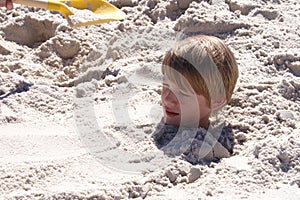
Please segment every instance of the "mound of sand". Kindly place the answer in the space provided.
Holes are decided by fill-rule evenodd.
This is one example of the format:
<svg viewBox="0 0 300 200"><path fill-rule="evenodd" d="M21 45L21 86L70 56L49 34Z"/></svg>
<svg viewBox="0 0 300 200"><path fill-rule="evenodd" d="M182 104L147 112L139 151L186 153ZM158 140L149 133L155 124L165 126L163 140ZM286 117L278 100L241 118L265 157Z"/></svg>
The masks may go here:
<svg viewBox="0 0 300 200"><path fill-rule="evenodd" d="M125 199L129 198L152 199L299 199L300 183L300 59L299 28L300 7L297 0L261 0L257 1L215 0L207 1L193 0L110 0L128 16L125 20L99 25L71 29L64 18L58 13L16 5L13 11L0 10L0 150L0 199ZM232 155L217 162L193 165L180 157L167 156L154 144L152 135L162 116L160 104L161 81L160 64L164 54L183 33L214 35L223 39L230 47L236 56L240 71L240 78L231 103L226 108L223 115L232 129L235 143Z"/></svg>

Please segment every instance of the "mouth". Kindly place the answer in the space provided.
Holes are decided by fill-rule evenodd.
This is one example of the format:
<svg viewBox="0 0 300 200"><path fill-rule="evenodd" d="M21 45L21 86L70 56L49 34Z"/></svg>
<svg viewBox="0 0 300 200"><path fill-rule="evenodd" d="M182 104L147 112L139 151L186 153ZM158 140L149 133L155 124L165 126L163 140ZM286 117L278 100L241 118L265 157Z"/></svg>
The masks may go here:
<svg viewBox="0 0 300 200"><path fill-rule="evenodd" d="M170 117L174 117L179 115L179 113L175 112L168 108L166 108L164 109L167 116Z"/></svg>

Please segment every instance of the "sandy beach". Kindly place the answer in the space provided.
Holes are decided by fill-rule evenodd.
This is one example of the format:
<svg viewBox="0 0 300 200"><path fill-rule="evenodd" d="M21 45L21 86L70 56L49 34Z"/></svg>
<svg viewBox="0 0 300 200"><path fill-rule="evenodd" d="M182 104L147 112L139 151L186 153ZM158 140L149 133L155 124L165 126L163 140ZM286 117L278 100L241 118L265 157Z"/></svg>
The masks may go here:
<svg viewBox="0 0 300 200"><path fill-rule="evenodd" d="M140 0L108 0L126 14L127 19L72 29L60 13L15 4L13 10L0 9L0 191L0 199L154 199L202 200L225 199L278 199L299 200L300 194L300 5L298 0L207 0ZM232 155L217 162L194 165L179 157L166 156L154 143L152 135L163 116L160 100L162 78L161 63L164 55L177 39L186 34L203 34L216 36L224 40L236 56L240 74L232 100L222 111L223 120L232 128L235 144Z"/></svg>

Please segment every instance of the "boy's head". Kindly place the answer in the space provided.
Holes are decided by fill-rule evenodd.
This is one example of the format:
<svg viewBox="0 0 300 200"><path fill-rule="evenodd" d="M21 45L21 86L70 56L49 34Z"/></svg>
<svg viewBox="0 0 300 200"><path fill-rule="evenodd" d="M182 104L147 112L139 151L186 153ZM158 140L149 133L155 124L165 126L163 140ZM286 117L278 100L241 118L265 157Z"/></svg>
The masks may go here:
<svg viewBox="0 0 300 200"><path fill-rule="evenodd" d="M238 67L234 56L228 47L224 44L222 40L212 36L199 35L188 38L177 43L174 48L165 55L162 65L162 72L164 75L164 83L162 95L162 104L164 108L165 119L165 123L178 126L181 125L197 124L197 126L207 126L211 112L220 108L230 101L238 76Z"/></svg>

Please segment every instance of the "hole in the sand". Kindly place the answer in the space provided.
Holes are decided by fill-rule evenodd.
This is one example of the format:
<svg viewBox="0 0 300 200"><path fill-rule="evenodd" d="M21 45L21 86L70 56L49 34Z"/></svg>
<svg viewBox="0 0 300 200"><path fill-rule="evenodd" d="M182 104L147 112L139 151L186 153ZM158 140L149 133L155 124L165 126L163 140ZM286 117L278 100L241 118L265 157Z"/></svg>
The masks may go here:
<svg viewBox="0 0 300 200"><path fill-rule="evenodd" d="M21 45L25 45L32 48L37 46L43 42L47 41L49 39L55 35L55 31L58 24L54 24L54 23L48 20L40 20L33 18L29 16L25 16L25 18L23 19L17 19L19 20L14 22L16 23L11 23L4 27L2 30L4 32L4 36L6 40L12 41L17 43Z"/></svg>
<svg viewBox="0 0 300 200"><path fill-rule="evenodd" d="M10 96L11 95L18 93L27 92L30 88L33 85L30 83L28 83L24 81L22 81L17 84L15 89L6 94L0 95L0 100L4 99Z"/></svg>
<svg viewBox="0 0 300 200"><path fill-rule="evenodd" d="M254 16L261 15L267 19L269 20L273 20L277 18L279 14L277 11L263 10L259 10L255 12L254 15Z"/></svg>
<svg viewBox="0 0 300 200"><path fill-rule="evenodd" d="M300 77L300 59L299 55L287 54L277 54L279 55L275 55L273 59L273 63L278 71L280 71L284 70L288 68L292 74L293 74L298 77Z"/></svg>
<svg viewBox="0 0 300 200"><path fill-rule="evenodd" d="M248 15L251 11L257 7L259 6L254 4L253 4L250 2L247 3L240 1L225 0L225 3L228 4L229 8L231 12L240 11L242 15Z"/></svg>

